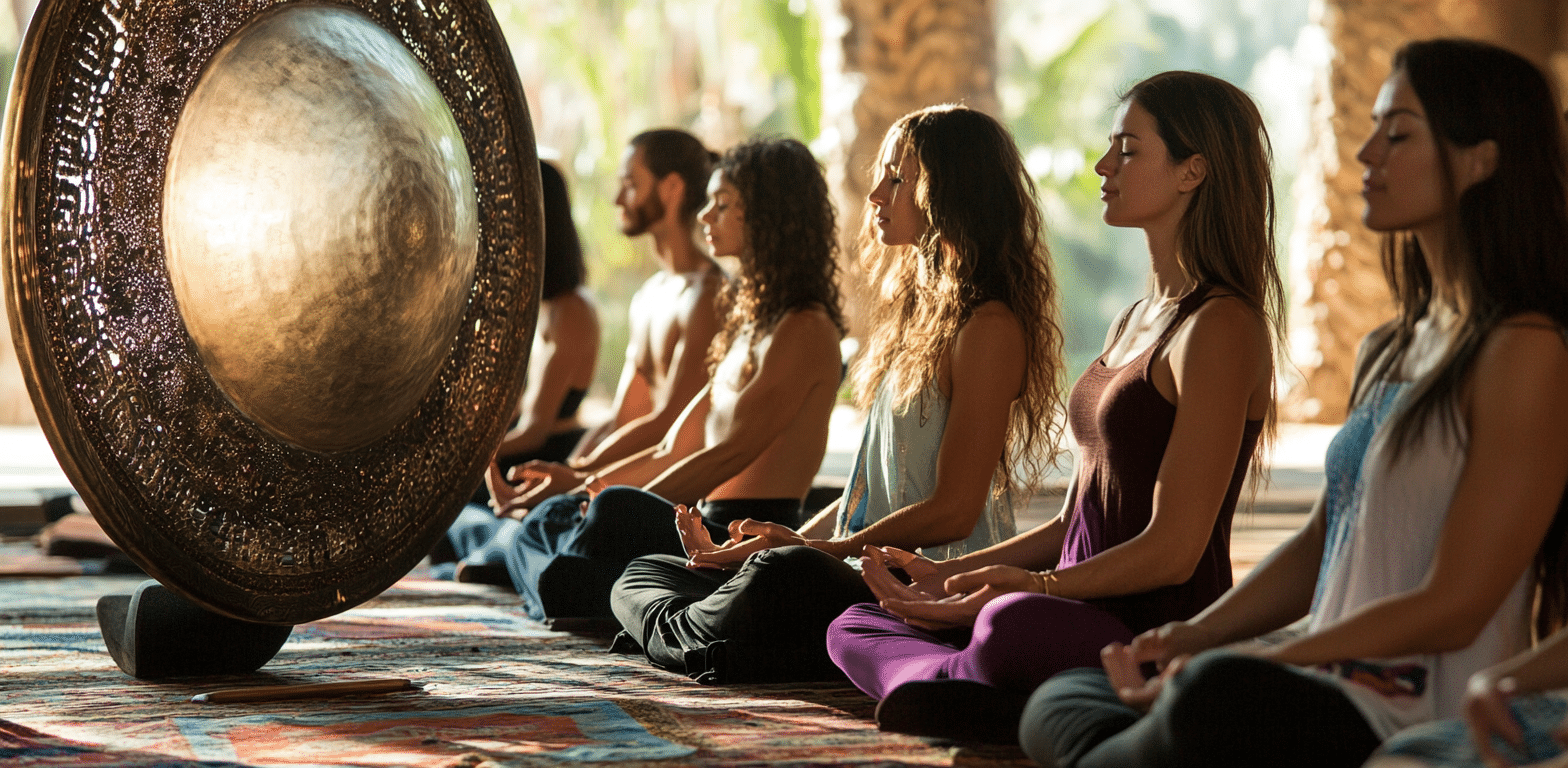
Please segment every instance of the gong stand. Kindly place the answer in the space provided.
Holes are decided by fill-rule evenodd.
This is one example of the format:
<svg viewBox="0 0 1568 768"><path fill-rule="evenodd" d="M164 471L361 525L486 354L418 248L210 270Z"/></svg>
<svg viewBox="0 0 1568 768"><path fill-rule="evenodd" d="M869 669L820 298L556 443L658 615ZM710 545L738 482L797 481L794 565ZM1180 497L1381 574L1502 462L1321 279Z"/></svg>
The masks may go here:
<svg viewBox="0 0 1568 768"><path fill-rule="evenodd" d="M43 0L34 15L19 56L6 113L4 227L0 227L8 316L31 398L60 464L109 536L156 581L98 604L106 645L127 674L146 677L254 670L271 658L294 625L339 613L382 592L414 566L444 532L480 480L519 393L537 312L542 233L537 157L526 104L508 51L486 0L164 0Z"/></svg>

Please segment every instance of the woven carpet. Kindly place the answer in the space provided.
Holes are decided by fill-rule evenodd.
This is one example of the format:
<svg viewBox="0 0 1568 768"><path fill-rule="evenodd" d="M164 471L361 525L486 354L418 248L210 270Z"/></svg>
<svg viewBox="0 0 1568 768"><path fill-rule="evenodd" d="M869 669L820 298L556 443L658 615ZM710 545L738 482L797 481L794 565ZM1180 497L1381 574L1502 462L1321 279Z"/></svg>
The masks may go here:
<svg viewBox="0 0 1568 768"><path fill-rule="evenodd" d="M140 577L85 576L68 578L0 579L0 763L9 766L459 766L472 767L619 765L1028 765L1016 749L965 746L879 732L870 718L873 701L846 684L707 687L603 650L608 639L553 632L527 618L511 594L496 589L409 577L367 605L297 628L275 659L254 675L154 682L134 680L119 671L105 651L92 611L99 595L131 592ZM408 677L422 689L376 696L248 704L191 703L194 694L222 688L288 682L325 682L372 677Z"/></svg>

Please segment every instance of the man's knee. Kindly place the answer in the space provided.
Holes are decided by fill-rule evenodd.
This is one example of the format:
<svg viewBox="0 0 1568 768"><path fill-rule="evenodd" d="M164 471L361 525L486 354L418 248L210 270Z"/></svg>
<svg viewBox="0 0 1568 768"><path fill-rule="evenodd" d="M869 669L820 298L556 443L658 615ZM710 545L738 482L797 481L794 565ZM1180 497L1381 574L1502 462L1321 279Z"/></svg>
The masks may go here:
<svg viewBox="0 0 1568 768"><path fill-rule="evenodd" d="M603 516L647 514L650 510L661 514L673 524L673 506L660 497L633 487L625 486L611 486L601 491L591 499L589 508L591 513L597 516Z"/></svg>

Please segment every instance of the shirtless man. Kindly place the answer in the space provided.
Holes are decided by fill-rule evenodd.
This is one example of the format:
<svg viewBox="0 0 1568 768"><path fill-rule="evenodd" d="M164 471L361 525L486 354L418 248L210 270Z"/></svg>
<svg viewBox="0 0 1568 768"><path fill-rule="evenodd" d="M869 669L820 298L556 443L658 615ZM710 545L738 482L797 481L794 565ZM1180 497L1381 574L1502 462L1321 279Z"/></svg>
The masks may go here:
<svg viewBox="0 0 1568 768"><path fill-rule="evenodd" d="M728 313L708 355L712 378L659 444L595 471L535 461L520 468L524 484L513 488L494 467L490 476L497 514L510 519L492 525L511 580L536 617L610 617L608 592L628 560L644 554L684 552L675 523L677 506L696 505L715 536L727 537L726 524L741 519L764 519L791 526L799 525L802 501L825 454L829 419L840 381L839 341L843 330L835 279L833 211L819 166L804 145L788 139L746 142L725 155L709 186L712 197L701 218L715 255L739 257L740 275L724 297ZM465 513L475 525L485 525L482 514Z"/></svg>
<svg viewBox="0 0 1568 768"><path fill-rule="evenodd" d="M714 301L725 281L723 272L694 239L695 218L705 199L704 191L714 157L693 135L676 129L656 129L639 134L630 141L623 158L616 204L619 209L621 231L629 237L651 234L660 268L634 295L629 310L630 336L611 420L588 432L567 459L573 467L593 471L653 446L707 381L702 358L719 324Z"/></svg>

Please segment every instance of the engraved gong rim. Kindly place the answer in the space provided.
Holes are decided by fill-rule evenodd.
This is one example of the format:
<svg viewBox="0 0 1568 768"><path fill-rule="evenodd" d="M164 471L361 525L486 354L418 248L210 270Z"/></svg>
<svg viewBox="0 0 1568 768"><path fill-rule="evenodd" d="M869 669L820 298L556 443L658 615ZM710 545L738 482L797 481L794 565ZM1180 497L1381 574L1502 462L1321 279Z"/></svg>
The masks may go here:
<svg viewBox="0 0 1568 768"><path fill-rule="evenodd" d="M155 579L215 612L258 623L295 624L329 616L377 595L416 565L449 525L480 480L520 390L537 311L542 230L537 157L525 99L504 39L485 0L342 0L301 4L287 0L165 0L45 0L38 6L18 57L5 118L5 226L0 232L8 316L29 393L62 468L114 541ZM467 147L478 206L479 237L468 303L434 381L407 417L367 445L334 452L313 451L285 441L248 418L220 392L183 325L166 266L160 206L166 162L180 110L219 46L249 21L278 9L307 6L348 9L363 14L405 46L442 93Z"/></svg>

